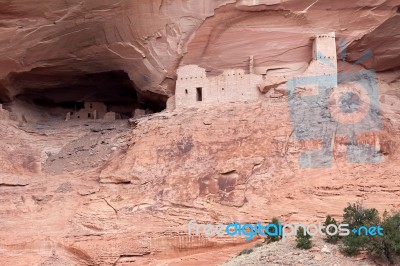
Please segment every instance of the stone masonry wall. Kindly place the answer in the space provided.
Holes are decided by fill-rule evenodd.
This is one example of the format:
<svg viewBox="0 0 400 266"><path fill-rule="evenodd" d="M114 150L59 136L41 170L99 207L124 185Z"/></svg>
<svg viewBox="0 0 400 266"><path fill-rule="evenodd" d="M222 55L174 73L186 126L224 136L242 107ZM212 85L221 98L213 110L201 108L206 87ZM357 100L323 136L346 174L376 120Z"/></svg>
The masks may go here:
<svg viewBox="0 0 400 266"><path fill-rule="evenodd" d="M212 103L223 103L241 101L254 101L260 99L262 96L261 92L257 89L257 84L262 80L262 76L251 74L245 74L244 70L234 69L224 71L221 75L214 77L207 77L205 69L195 65L187 65L178 69L178 77L176 89L176 107L186 107ZM198 90L201 90L201 102L199 99Z"/></svg>
<svg viewBox="0 0 400 266"><path fill-rule="evenodd" d="M265 92L264 88L273 86L276 79L268 76L264 80L262 75L254 74L245 74L244 70L236 69L225 70L221 75L213 77L208 77L205 69L195 65L187 65L179 68L177 72L178 76L176 87L175 99L177 108L195 106L212 103L222 103L244 101L254 101L262 99L263 95L260 90ZM318 76L324 76L331 77L329 86L337 87L337 62L335 32L315 36L313 46L313 57L307 69L301 76L307 77Z"/></svg>

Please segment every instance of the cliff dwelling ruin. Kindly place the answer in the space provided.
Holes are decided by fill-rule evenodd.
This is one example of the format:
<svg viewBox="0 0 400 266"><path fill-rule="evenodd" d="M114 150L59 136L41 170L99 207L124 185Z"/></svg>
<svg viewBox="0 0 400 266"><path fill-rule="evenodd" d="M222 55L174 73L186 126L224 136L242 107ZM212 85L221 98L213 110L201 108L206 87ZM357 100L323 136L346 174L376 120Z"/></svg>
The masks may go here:
<svg viewBox="0 0 400 266"><path fill-rule="evenodd" d="M176 106L179 107L191 106L206 103L222 103L240 101L251 101L259 99L263 96L257 88L257 84L262 81L262 76L250 73L246 75L244 70L237 69L225 70L221 75L214 77L207 77L205 69L195 65L189 65L178 68L178 77L176 91Z"/></svg>
<svg viewBox="0 0 400 266"><path fill-rule="evenodd" d="M267 95L273 97L285 94L286 90L286 82L290 77L290 75L271 74L268 66L255 66L255 59L250 54L248 69L226 69L219 75L208 75L207 70L197 65L186 65L178 68L175 95L168 100L164 97L139 90L125 71L112 71L96 73L85 73L67 72L62 69L34 69L28 72L10 74L4 87L10 86L12 90L2 89L0 96L5 108L21 116L25 120L40 120L41 116L56 117L65 120L94 120L101 119L110 121L144 116L167 109L171 110L177 108L223 103L246 101L250 102L263 99ZM319 75L331 75L337 73L335 33L319 34L313 38L312 59L302 76Z"/></svg>
<svg viewBox="0 0 400 266"><path fill-rule="evenodd" d="M19 73L14 73L9 77L9 81L13 90L9 90L6 94L2 95L1 99L4 104L4 108L27 121L37 121L42 119L73 120L95 120L99 119L111 121L119 119L128 119L132 117L139 117L161 111L165 109L165 101L150 94L145 94L139 91L135 85L124 71L115 71L87 74L68 73L52 69L35 69L29 72Z"/></svg>
<svg viewBox="0 0 400 266"><path fill-rule="evenodd" d="M195 65L189 65L181 66L177 72L178 76L176 86L175 103L177 108L196 106L207 104L211 104L246 101L254 101L262 99L264 95L272 89L279 93L284 94L286 90L286 82L291 76L268 75L269 67L254 67L254 58L250 55L248 73L241 69L233 69L225 70L221 75L215 76L208 76L205 68ZM307 69L301 76L337 75L337 58L336 51L335 32L330 33L317 35L313 38L312 59ZM334 88L337 84L337 77L335 81Z"/></svg>

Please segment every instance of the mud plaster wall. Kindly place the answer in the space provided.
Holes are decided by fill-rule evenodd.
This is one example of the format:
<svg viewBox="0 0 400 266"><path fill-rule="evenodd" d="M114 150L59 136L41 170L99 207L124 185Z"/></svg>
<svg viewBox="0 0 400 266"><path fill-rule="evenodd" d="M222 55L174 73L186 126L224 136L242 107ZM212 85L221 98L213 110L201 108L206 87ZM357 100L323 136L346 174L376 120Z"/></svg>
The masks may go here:
<svg viewBox="0 0 400 266"><path fill-rule="evenodd" d="M98 112L97 113L97 119L101 118L105 117L104 116L107 112L107 108L105 104L100 102L86 102L84 108L80 110L75 112L71 115L71 119L93 119L94 117L94 111Z"/></svg>
<svg viewBox="0 0 400 266"><path fill-rule="evenodd" d="M187 65L179 68L177 72L178 76L176 85L175 104L177 108L195 106L212 103L221 103L243 101L255 101L263 98L263 95L256 86L261 83L268 83L268 80L263 80L262 75L252 74L245 74L244 70L236 69L225 70L221 75L213 77L208 77L205 69L195 65ZM309 76L330 75L337 80L336 76L337 70L337 62L335 32L317 35L314 39L313 44L313 57L308 68L303 74L303 76ZM253 68L251 63L249 68Z"/></svg>
<svg viewBox="0 0 400 266"><path fill-rule="evenodd" d="M175 98L177 108L182 107L194 106L203 104L216 103L223 103L241 101L254 101L262 98L262 95L257 88L257 84L262 80L262 76L254 74L245 74L244 70L237 69L225 70L221 75L213 77L207 77L205 69L195 65L187 65L178 69L178 77ZM198 91L201 90L201 101L199 101Z"/></svg>

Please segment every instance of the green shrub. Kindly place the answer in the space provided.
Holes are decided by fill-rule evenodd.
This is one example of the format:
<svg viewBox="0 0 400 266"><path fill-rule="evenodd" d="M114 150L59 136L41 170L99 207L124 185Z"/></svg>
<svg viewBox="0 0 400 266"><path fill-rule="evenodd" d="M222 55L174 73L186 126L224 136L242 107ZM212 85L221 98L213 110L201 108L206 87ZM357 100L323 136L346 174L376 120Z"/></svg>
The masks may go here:
<svg viewBox="0 0 400 266"><path fill-rule="evenodd" d="M324 239L327 243L334 244L336 244L340 238L339 234L333 235L333 236L326 234L326 237ZM336 228L338 225L336 221L336 220L329 215L327 215L324 225L326 227L330 225L336 225ZM330 228L330 232L332 233L335 231L331 229ZM328 232L328 229L326 229L325 232L326 233Z"/></svg>
<svg viewBox="0 0 400 266"><path fill-rule="evenodd" d="M238 256L249 254L253 252L254 251L253 248L248 248L250 249L245 249L238 254Z"/></svg>
<svg viewBox="0 0 400 266"><path fill-rule="evenodd" d="M299 227L298 231L296 236L297 248L304 249L309 249L312 247L311 236L305 231L303 227Z"/></svg>
<svg viewBox="0 0 400 266"><path fill-rule="evenodd" d="M358 202L356 203L350 204L344 209L344 213L343 217L344 219L343 223L348 224L350 229L357 228L364 226L368 227L371 226L376 226L380 224L380 220L378 211L375 208L367 209L363 207L362 203ZM367 243L371 240L372 236L359 235L355 235L350 232L350 235L343 237L342 244L340 249L345 255L350 256L357 255L361 249L365 248Z"/></svg>
<svg viewBox="0 0 400 266"><path fill-rule="evenodd" d="M400 254L400 211L392 216L384 215L384 220L382 224L383 232L383 236L379 236L371 237L366 246L369 255L374 258L378 258L383 260L389 263L398 265L398 258Z"/></svg>
<svg viewBox="0 0 400 266"><path fill-rule="evenodd" d="M264 239L264 243L269 243L279 241L281 240L281 236L271 236L267 235L265 241ZM271 224L277 225L276 226L278 229L279 227L279 221L275 216L272 220ZM276 233L278 232L273 232Z"/></svg>
<svg viewBox="0 0 400 266"><path fill-rule="evenodd" d="M355 234L349 233L351 234L347 236L342 239L342 244L340 248L341 252L347 256L353 256L359 254L360 251L364 245L363 241L365 240L362 237L354 235Z"/></svg>
<svg viewBox="0 0 400 266"><path fill-rule="evenodd" d="M351 228L363 226L379 225L380 221L378 212L375 208L367 209L364 208L361 202L357 202L357 203L350 204L349 202L348 206L344 209L344 216L343 214L344 221L342 222L349 224Z"/></svg>

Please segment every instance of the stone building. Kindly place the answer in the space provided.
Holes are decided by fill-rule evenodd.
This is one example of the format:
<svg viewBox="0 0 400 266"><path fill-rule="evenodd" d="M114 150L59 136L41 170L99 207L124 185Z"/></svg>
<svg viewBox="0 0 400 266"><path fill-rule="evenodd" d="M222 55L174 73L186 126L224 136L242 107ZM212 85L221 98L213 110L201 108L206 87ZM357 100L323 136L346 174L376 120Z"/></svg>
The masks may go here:
<svg viewBox="0 0 400 266"><path fill-rule="evenodd" d="M269 92L272 88L280 93L274 95L282 95L286 88L285 82L292 76L288 75L284 76L268 75L268 70L263 73L253 73L255 68L253 64L254 58L250 55L249 66L249 75L243 69L235 69L225 70L220 76L207 76L205 69L195 65L188 65L180 67L177 72L177 77L175 97L171 99L171 105L177 108L195 106L212 103L222 103L244 101L255 101L263 98L265 93ZM313 37L313 45L312 60L305 71L299 76L317 76L332 75L333 83L337 85L337 58L336 51L335 32L325 34L321 34ZM269 69L267 67L256 69Z"/></svg>
<svg viewBox="0 0 400 266"><path fill-rule="evenodd" d="M303 76L309 76L316 75L314 76L323 75L328 75L335 79L334 83L336 84L335 87L337 86L337 75L338 69L337 58L336 45L335 32L330 32L332 33L322 34L315 36L313 44L313 51L312 53L313 59L310 64Z"/></svg>
<svg viewBox="0 0 400 266"><path fill-rule="evenodd" d="M176 88L175 101L175 105L177 108L202 104L217 103L223 103L241 101L254 101L260 99L262 96L261 92L257 89L257 85L262 79L262 75L246 74L244 70L238 69L225 70L221 75L213 77L207 77L205 69L195 65L188 65L178 68L178 78Z"/></svg>
<svg viewBox="0 0 400 266"><path fill-rule="evenodd" d="M67 114L67 120L69 120L68 118L73 119L101 119L106 115L107 111L107 107L104 103L100 102L87 102L85 103L84 104L84 108L79 110L79 111L70 112Z"/></svg>
<svg viewBox="0 0 400 266"><path fill-rule="evenodd" d="M322 34L315 36L313 44L313 50L312 54L314 60L320 60L324 61L325 59L329 60L333 64L337 66L337 58L336 45L335 32L330 32L332 33Z"/></svg>

